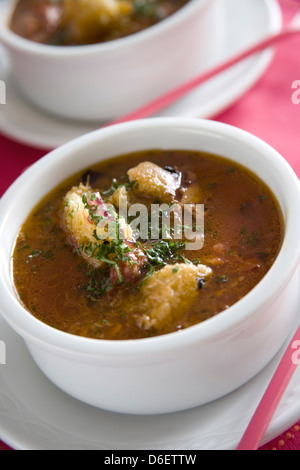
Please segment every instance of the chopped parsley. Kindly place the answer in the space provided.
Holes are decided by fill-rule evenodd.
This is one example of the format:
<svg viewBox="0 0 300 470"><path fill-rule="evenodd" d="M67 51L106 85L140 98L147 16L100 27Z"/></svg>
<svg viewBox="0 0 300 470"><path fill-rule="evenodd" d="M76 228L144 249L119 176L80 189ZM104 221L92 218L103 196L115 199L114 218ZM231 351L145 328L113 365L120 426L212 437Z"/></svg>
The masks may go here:
<svg viewBox="0 0 300 470"><path fill-rule="evenodd" d="M226 274L224 274L222 275L217 277L218 282L221 283L226 283L228 280Z"/></svg>
<svg viewBox="0 0 300 470"><path fill-rule="evenodd" d="M54 251L50 250L32 250L30 254L27 257L27 262L35 258L40 257L43 259L47 259L48 260L54 257Z"/></svg>
<svg viewBox="0 0 300 470"><path fill-rule="evenodd" d="M117 179L114 178L113 177L111 186L106 190L103 191L102 194L105 200L106 199L109 197L122 186L127 190L133 188L137 188L138 184L136 181L133 181L120 184L118 183Z"/></svg>
<svg viewBox="0 0 300 470"><path fill-rule="evenodd" d="M159 240L155 242L145 246L144 245L143 249L148 259L149 264L155 266L162 266L166 265L170 261L177 261L181 258L180 251L185 247L185 242L183 241Z"/></svg>
<svg viewBox="0 0 300 470"><path fill-rule="evenodd" d="M149 2L149 0L134 0L133 3L134 14L138 16L147 17L152 17L156 15L157 10L157 6L155 1Z"/></svg>

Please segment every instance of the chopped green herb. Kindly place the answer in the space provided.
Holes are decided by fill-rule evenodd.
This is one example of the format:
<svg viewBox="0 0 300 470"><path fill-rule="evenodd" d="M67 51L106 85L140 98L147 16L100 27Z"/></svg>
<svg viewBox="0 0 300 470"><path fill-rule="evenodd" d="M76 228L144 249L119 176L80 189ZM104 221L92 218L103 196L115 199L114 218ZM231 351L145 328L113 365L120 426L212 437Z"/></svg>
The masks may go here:
<svg viewBox="0 0 300 470"><path fill-rule="evenodd" d="M32 271L33 273L37 271L38 270L40 266L38 265L33 265L31 269L31 273Z"/></svg>
<svg viewBox="0 0 300 470"><path fill-rule="evenodd" d="M145 17L151 17L156 15L156 11L157 7L156 2L149 2L149 0L134 0L133 4L134 12L135 15Z"/></svg>
<svg viewBox="0 0 300 470"><path fill-rule="evenodd" d="M109 197L122 186L127 190L133 188L137 189L138 187L138 183L135 181L124 183L119 184L117 180L118 179L113 178L112 181L110 188L107 188L109 189L103 191L102 194L103 198L106 199Z"/></svg>
<svg viewBox="0 0 300 470"><path fill-rule="evenodd" d="M233 167L228 167L226 171L228 173L233 173L235 170L235 168Z"/></svg>
<svg viewBox="0 0 300 470"><path fill-rule="evenodd" d="M251 206L251 202L244 202L246 203L242 203L240 206L240 209L241 213L245 214L249 209Z"/></svg>
<svg viewBox="0 0 300 470"><path fill-rule="evenodd" d="M269 253L265 251L266 252L258 252L256 253L260 258L265 259L269 257Z"/></svg>
<svg viewBox="0 0 300 470"><path fill-rule="evenodd" d="M29 249L31 247L28 245L24 245L26 246L19 247L17 251L19 252L23 250Z"/></svg>
<svg viewBox="0 0 300 470"><path fill-rule="evenodd" d="M224 283L228 281L226 280L228 280L226 275L224 273L222 276L218 276L217 280L218 280L219 283Z"/></svg>
<svg viewBox="0 0 300 470"><path fill-rule="evenodd" d="M180 251L185 247L185 241L160 240L159 240L143 248L144 251L149 261L149 264L156 266L165 265L169 261L178 261L181 257Z"/></svg>
<svg viewBox="0 0 300 470"><path fill-rule="evenodd" d="M33 250L29 256L28 254L28 257L29 259L34 258L40 256L40 253L42 253L38 250Z"/></svg>
<svg viewBox="0 0 300 470"><path fill-rule="evenodd" d="M247 245L252 246L250 247L255 247L257 246L259 242L258 233L255 231L248 237L246 241Z"/></svg>

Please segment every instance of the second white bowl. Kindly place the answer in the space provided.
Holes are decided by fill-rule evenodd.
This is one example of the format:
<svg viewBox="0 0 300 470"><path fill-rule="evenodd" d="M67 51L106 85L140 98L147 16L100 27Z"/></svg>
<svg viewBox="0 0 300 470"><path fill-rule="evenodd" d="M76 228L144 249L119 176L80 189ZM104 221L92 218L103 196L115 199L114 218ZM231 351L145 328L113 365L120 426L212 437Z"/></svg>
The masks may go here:
<svg viewBox="0 0 300 470"><path fill-rule="evenodd" d="M209 66L221 47L223 36L223 17L222 0L191 0L188 4L163 21L145 30L130 36L105 43L86 46L77 46L67 47L43 45L22 38L10 31L7 25L12 6L5 3L0 9L0 40L6 48L10 57L13 78L23 95L32 103L44 111L69 119L106 121L121 116L142 105Z"/></svg>

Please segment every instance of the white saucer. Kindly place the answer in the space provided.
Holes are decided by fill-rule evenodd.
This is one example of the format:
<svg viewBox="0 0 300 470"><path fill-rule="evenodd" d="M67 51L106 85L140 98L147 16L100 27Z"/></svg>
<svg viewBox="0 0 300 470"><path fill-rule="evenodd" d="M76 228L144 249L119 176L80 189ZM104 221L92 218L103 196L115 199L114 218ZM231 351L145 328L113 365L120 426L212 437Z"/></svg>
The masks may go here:
<svg viewBox="0 0 300 470"><path fill-rule="evenodd" d="M94 408L74 399L63 392L50 382L36 366L22 340L0 316L0 339L6 346L6 364L0 364L0 439L16 450L181 450L234 450L241 438L267 386L284 351L297 328L300 319L294 327L289 339L276 356L256 377L234 392L209 404L186 411L172 414L152 416L137 416L117 414ZM262 444L269 442L300 420L300 369L298 367L271 422Z"/></svg>
<svg viewBox="0 0 300 470"><path fill-rule="evenodd" d="M47 149L51 149L94 129L100 126L71 122L47 115L33 107L18 94L10 77L8 61L4 51L0 48L0 79L5 80L7 91L6 105L0 105L0 131L8 137L26 144ZM165 116L178 116L211 118L224 110L233 103L259 79L266 69L272 58L272 50L267 50L248 59L217 77L210 80L192 92L186 97L159 114ZM221 57L223 61L270 33L278 32L281 26L281 13L276 0L224 0L226 18L224 42L222 48ZM213 66L221 61L219 56L212 61Z"/></svg>

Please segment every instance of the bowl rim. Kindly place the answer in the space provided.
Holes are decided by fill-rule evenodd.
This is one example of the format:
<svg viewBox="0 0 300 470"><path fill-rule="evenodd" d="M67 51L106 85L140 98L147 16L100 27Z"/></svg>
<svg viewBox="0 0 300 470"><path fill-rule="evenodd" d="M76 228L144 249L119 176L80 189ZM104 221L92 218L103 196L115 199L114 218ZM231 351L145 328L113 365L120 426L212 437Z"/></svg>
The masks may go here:
<svg viewBox="0 0 300 470"><path fill-rule="evenodd" d="M10 30L7 24L7 19L12 12L14 5L6 3L6 0L0 6L0 40L9 45L17 49L33 54L52 57L63 58L69 56L84 56L96 53L107 53L128 47L137 43L143 43L163 33L167 32L171 29L175 29L183 21L187 18L193 16L198 8L204 8L210 2L220 1L218 0L191 0L174 13L163 20L143 30L131 35L106 42L87 45L76 46L57 46L38 43L22 37Z"/></svg>
<svg viewBox="0 0 300 470"><path fill-rule="evenodd" d="M127 340L105 340L81 337L58 330L38 320L22 306L15 295L5 289L5 281L0 278L0 288L6 296L0 295L0 312L10 325L25 338L37 343L42 347L53 348L86 355L108 354L112 356L120 354L127 355L139 353L157 353L172 349L179 350L185 346L207 341L234 330L242 328L243 323L252 315L259 315L259 311L271 305L291 279L299 265L300 255L300 220L298 216L300 209L300 187L298 179L293 170L284 158L268 144L248 132L228 124L203 119L170 117L172 118L152 118L118 124L97 130L69 142L51 151L31 166L13 183L0 200L0 242L3 235L4 225L10 211L9 207L11 198L16 197L17 189L36 174L46 171L49 166L53 170L66 156L95 143L115 135L147 128L148 133L154 127L169 128L178 127L196 130L228 138L257 150L264 155L268 163L277 167L287 200L294 201L286 215L286 231L281 249L273 265L261 281L244 297L226 310L203 322L180 331L150 338ZM4 303L11 306L8 313L3 311ZM13 282L10 277L10 290L14 290ZM266 298L263 294L267 291L270 293ZM290 184L284 185L287 178ZM32 209L36 203L31 205Z"/></svg>

